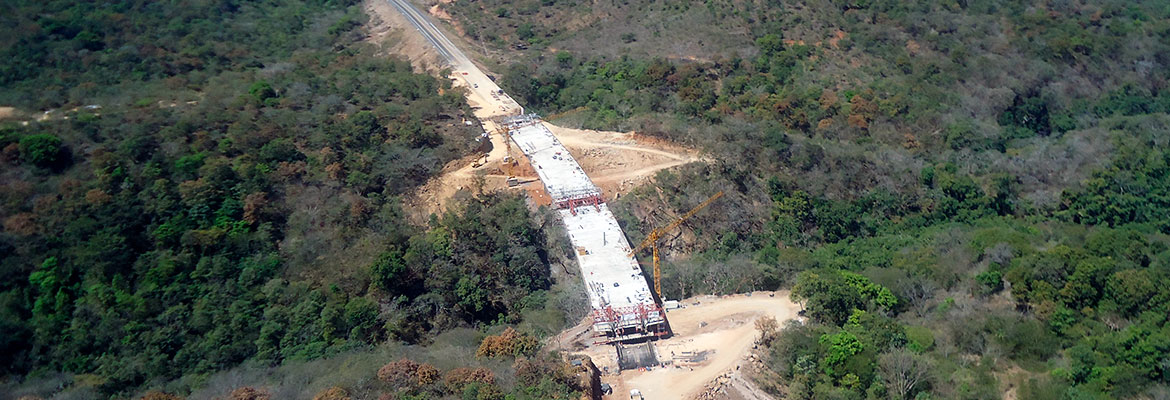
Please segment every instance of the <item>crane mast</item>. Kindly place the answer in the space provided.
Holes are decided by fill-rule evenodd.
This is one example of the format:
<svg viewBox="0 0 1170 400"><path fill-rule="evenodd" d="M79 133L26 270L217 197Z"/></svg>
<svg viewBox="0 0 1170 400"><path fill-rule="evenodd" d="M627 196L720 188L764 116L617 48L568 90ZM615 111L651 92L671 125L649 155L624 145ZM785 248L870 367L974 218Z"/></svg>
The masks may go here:
<svg viewBox="0 0 1170 400"><path fill-rule="evenodd" d="M660 260L657 242L664 234L674 229L693 216L699 211L710 205L713 201L724 195L724 191L720 191L675 220L671 224L652 230L640 244L630 251L630 256L634 256L635 254L649 246L652 250L652 255L654 282L654 288L659 300L662 301Z"/></svg>

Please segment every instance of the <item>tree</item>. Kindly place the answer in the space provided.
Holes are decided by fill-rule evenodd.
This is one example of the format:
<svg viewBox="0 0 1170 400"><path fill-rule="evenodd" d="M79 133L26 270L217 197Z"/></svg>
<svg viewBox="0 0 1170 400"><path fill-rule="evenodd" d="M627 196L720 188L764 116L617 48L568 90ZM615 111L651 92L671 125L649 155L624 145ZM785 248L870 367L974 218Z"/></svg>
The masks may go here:
<svg viewBox="0 0 1170 400"><path fill-rule="evenodd" d="M797 278L797 282L792 291L792 298L806 307L810 316L824 322L840 325L852 314L854 309L864 309L869 301L887 310L893 309L898 303L897 299L889 289L874 283L862 275L845 271L802 271Z"/></svg>
<svg viewBox="0 0 1170 400"><path fill-rule="evenodd" d="M756 39L756 46L764 56L770 57L784 50L783 41L779 35L771 33Z"/></svg>
<svg viewBox="0 0 1170 400"><path fill-rule="evenodd" d="M931 364L922 357L904 348L900 348L881 355L878 361L878 365L887 388L900 399L911 399L915 397L915 393L928 383L931 375Z"/></svg>
<svg viewBox="0 0 1170 400"><path fill-rule="evenodd" d="M0 189L0 222L0 373L14 378L38 370L97 375L91 397L127 398L180 376L214 373L247 361L274 365L286 360L306 360L377 342L399 321L408 320L415 339L474 321L455 305L454 287L458 278L477 268L492 306L482 317L495 319L500 311L521 312L517 301L533 290L532 285L500 294L514 252L495 251L514 243L543 263L537 242L491 238L501 246L463 249L460 260L451 260L451 250L418 263L382 260L377 283L351 264L374 266L373 258L342 257L358 243L386 243L406 250L407 239L428 228L406 224L397 196L436 173L446 162L467 154L471 128L441 121L467 110L460 93L437 94L447 83L411 71L408 62L379 58L344 31L363 18L354 0L256 4L243 8L229 1L207 9L117 8L117 19L84 17L103 13L98 5L48 0L17 5L13 22L30 28L1 53L74 54L75 62L25 63L20 56L0 67L5 93L19 109L61 109L36 122L0 126L0 159L25 167L13 169ZM285 273L285 268L340 259L345 271L312 278ZM387 143L387 126L411 123L410 137ZM448 267L426 288L417 270L436 264ZM332 184L360 174L371 194ZM287 30L241 25L265 14ZM49 178L38 167L60 171L76 157L80 167ZM498 218L514 220L540 234L525 215L509 213ZM175 52L125 52L145 44ZM440 146L448 136L456 143L436 149L413 148L410 143ZM201 38L197 43L174 43L180 36ZM77 52L72 38L94 51ZM181 35L153 35L178 29Z"/></svg>
<svg viewBox="0 0 1170 400"><path fill-rule="evenodd" d="M363 297L355 297L348 302L345 307L345 314L346 326L350 326L350 331L348 336L350 340L374 343L379 339L381 333L378 315L379 311L378 306L374 301Z"/></svg>
<svg viewBox="0 0 1170 400"><path fill-rule="evenodd" d="M568 52L563 50L557 52L555 56L556 61L561 68L566 68L571 65L573 60L573 56Z"/></svg>
<svg viewBox="0 0 1170 400"><path fill-rule="evenodd" d="M1108 279L1105 289L1106 294L1113 299L1124 313L1128 315L1135 315L1142 305L1149 304L1158 291L1157 280L1146 270L1131 269L1116 272Z"/></svg>
<svg viewBox="0 0 1170 400"><path fill-rule="evenodd" d="M1048 136L1052 131L1049 120L1049 112L1046 100L1037 95L1025 97L1017 94L1012 106L1005 110L999 117L998 121L1000 126L1022 128L1025 132L1016 136L1029 136L1038 134L1042 136Z"/></svg>
<svg viewBox="0 0 1170 400"><path fill-rule="evenodd" d="M64 152L61 139L55 136L47 134L36 134L23 137L20 139L19 144L22 161L44 168L51 167L64 159Z"/></svg>
<svg viewBox="0 0 1170 400"><path fill-rule="evenodd" d="M471 275L460 278L456 285L455 292L458 298L458 304L464 308L468 313L475 314L482 312L488 307L488 291L481 283L481 279L479 275Z"/></svg>
<svg viewBox="0 0 1170 400"><path fill-rule="evenodd" d="M406 294L410 290L413 285L415 280L412 273L403 259L403 252L395 248L391 248L381 254L371 267L371 274L374 285L392 295Z"/></svg>
<svg viewBox="0 0 1170 400"><path fill-rule="evenodd" d="M833 279L838 274L831 272L822 274L809 271L802 271L797 278L797 282L792 291L792 298L804 306L812 318L836 325L842 324L854 309L861 308L864 304L858 292L842 284L839 279Z"/></svg>
<svg viewBox="0 0 1170 400"><path fill-rule="evenodd" d="M265 81L257 81L250 86L249 93L258 103L263 104L269 99L277 97L277 93L269 83Z"/></svg>
<svg viewBox="0 0 1170 400"><path fill-rule="evenodd" d="M284 138L278 138L264 145L259 152L259 158L263 161L274 165L278 162L285 161L299 161L305 158L303 154L298 151L294 143L288 139Z"/></svg>
<svg viewBox="0 0 1170 400"><path fill-rule="evenodd" d="M857 336L850 332L845 330L841 330L835 334L826 334L821 336L818 340L819 344L826 348L823 367L826 373L831 376L838 376L844 370L839 368L844 365L849 358L860 353L866 348Z"/></svg>
<svg viewBox="0 0 1170 400"><path fill-rule="evenodd" d="M755 321L755 327L760 333L760 343L765 346L769 346L776 336L779 328L779 325L775 318L770 316L766 316L760 318Z"/></svg>
<svg viewBox="0 0 1170 400"><path fill-rule="evenodd" d="M533 27L534 28L533 24L529 23L522 23L517 29L517 35L520 40L526 40L531 39L535 35Z"/></svg>

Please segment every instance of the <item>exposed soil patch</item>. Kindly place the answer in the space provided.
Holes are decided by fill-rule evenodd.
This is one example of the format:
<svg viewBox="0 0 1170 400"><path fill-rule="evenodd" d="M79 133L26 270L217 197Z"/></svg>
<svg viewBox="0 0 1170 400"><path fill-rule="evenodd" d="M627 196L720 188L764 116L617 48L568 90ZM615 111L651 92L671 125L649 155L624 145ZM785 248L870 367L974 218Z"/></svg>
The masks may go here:
<svg viewBox="0 0 1170 400"><path fill-rule="evenodd" d="M684 164L701 160L695 151L664 143L659 140L631 133L584 130L559 127L546 122L545 124L569 150L585 171L608 199L616 198L652 178L658 171ZM407 199L408 209L416 210L415 220L421 220L430 214L439 212L462 192L469 195L476 191L525 190L535 206L548 205L552 202L526 158L518 148L511 147L502 136L493 130L490 135L492 149L487 156L471 156L450 162L441 174L430 181ZM519 185L507 186L508 178L515 178ZM476 103L470 95L469 102ZM489 120L485 125L494 126Z"/></svg>
<svg viewBox="0 0 1170 400"><path fill-rule="evenodd" d="M685 148L631 132L627 133L564 128L546 122L545 124L568 149L596 185L600 187L607 199L612 199L651 179L658 171L684 164L701 160L697 152Z"/></svg>
<svg viewBox="0 0 1170 400"><path fill-rule="evenodd" d="M17 109L13 107L0 107L0 120L20 119L23 116L19 113Z"/></svg>
<svg viewBox="0 0 1170 400"><path fill-rule="evenodd" d="M776 292L755 292L749 295L703 296L681 301L688 307L669 311L667 316L675 336L654 342L660 360L674 360L677 365L645 371L633 370L615 374L617 367L614 346L586 346L591 338L581 333L584 324L568 330L557 337L553 345L563 349L585 347L579 352L589 355L600 368L608 368L609 374L602 376L602 381L614 386L614 394L610 398L621 398L632 389L639 389L647 398L664 399L694 399L717 381L742 381L735 385L738 398L767 398L740 375L740 367L745 365L758 337L753 323L760 317L771 316L779 322L798 318L800 307L789 299L789 292ZM679 361L684 354L701 355L685 363Z"/></svg>

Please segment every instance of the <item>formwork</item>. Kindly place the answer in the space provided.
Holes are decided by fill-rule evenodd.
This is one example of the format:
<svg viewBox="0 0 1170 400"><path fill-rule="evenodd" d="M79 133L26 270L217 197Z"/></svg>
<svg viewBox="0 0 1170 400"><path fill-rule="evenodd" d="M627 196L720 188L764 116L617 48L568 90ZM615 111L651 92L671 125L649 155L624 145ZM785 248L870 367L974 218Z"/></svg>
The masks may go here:
<svg viewBox="0 0 1170 400"><path fill-rule="evenodd" d="M619 370L628 370L658 366L659 362L655 353L654 346L648 342L631 345L617 345L616 348L618 359Z"/></svg>
<svg viewBox="0 0 1170 400"><path fill-rule="evenodd" d="M533 114L502 120L511 139L531 162L556 207L569 235L591 303L594 333L605 341L624 341L665 335L667 331L665 313L655 300L638 264L630 253L630 245L612 213L601 197L601 193L561 143Z"/></svg>

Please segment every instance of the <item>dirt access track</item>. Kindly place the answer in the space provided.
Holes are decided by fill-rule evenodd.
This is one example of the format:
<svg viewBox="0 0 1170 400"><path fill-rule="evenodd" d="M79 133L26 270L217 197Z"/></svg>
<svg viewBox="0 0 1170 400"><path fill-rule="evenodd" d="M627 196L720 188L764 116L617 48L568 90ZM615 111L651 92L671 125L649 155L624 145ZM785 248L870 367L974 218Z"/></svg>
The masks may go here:
<svg viewBox="0 0 1170 400"><path fill-rule="evenodd" d="M565 128L545 122L550 131L562 142L597 186L601 188L607 200L612 199L647 181L658 171L691 162L702 161L698 153L692 150L632 132L626 133Z"/></svg>
<svg viewBox="0 0 1170 400"><path fill-rule="evenodd" d="M653 342L660 362L666 362L686 352L704 355L701 360L685 366L676 360L676 365L647 371L629 370L616 374L618 367L615 348L610 345L594 345L589 331L591 320L587 319L581 324L554 337L549 344L550 350L559 350L590 356L599 368L608 369L608 374L603 374L600 380L613 386L613 393L604 399L628 399L629 390L638 389L648 399L694 399L707 392L718 379L728 382L728 393L715 398L742 399L771 399L769 395L756 388L744 374L750 368L744 368L758 337L754 324L757 319L767 316L775 318L782 325L789 320L799 320L800 306L792 302L788 291L779 291L721 296L702 296L680 301L686 307L667 311L668 317L674 336Z"/></svg>
<svg viewBox="0 0 1170 400"><path fill-rule="evenodd" d="M543 122L570 152L597 186L601 188L606 199L611 200L648 181L660 170L702 160L695 151L659 142L638 134L565 128ZM407 199L407 204L424 216L438 212L461 192L504 190L525 190L536 205L548 205L548 197L536 175L520 150L503 142L503 136L494 133L490 134L493 147L486 157L472 156L450 162L439 175L428 182ZM507 187L508 177L515 177L521 184L515 187Z"/></svg>
<svg viewBox="0 0 1170 400"><path fill-rule="evenodd" d="M492 147L487 155L474 155L448 163L439 175L407 197L406 203L417 221L441 210L461 193L469 194L477 190L489 191L510 189L527 191L536 205L548 204L548 197L535 174L527 165L519 149L511 149L490 118L518 113L518 105L506 96L499 96L492 92L499 89L494 82L460 53L456 57L462 60L452 66L452 84L465 90L466 99L490 136ZM609 132L564 128L544 122L547 126L570 151L607 199L612 199L648 180L660 170L700 160L697 152L633 133ZM444 57L395 6L386 0L366 0L365 9L371 16L368 27L371 36L367 39L391 54L402 54L409 58L417 69L437 73L436 63ZM506 183L509 177L516 177L522 184L509 188ZM444 16L431 14L430 18L442 20ZM427 30L438 30L438 26L426 26Z"/></svg>

